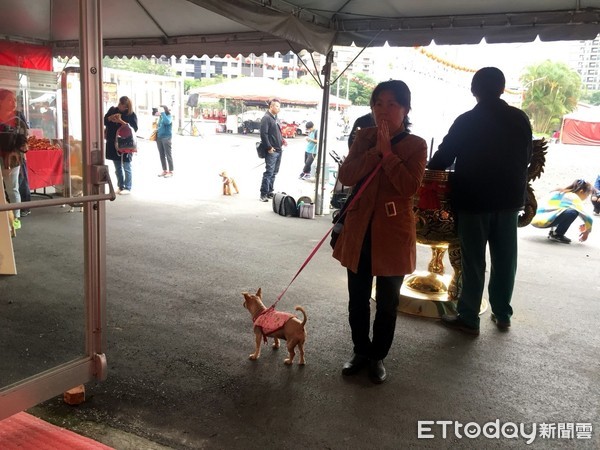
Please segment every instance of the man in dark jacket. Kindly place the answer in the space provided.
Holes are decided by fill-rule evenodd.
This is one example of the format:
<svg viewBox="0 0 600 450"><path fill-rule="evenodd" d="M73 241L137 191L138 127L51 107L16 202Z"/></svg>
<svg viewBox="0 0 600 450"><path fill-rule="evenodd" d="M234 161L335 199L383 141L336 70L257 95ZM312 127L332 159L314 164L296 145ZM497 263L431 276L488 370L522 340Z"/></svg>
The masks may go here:
<svg viewBox="0 0 600 450"><path fill-rule="evenodd" d="M263 174L260 190L260 201L266 202L273 197L273 188L276 176L279 170L282 154L282 146L285 145L277 119L277 115L280 110L280 103L278 99L272 99L269 103L269 109L262 118L260 129L261 142L266 151L265 160L265 170Z"/></svg>
<svg viewBox="0 0 600 450"><path fill-rule="evenodd" d="M374 118L371 112L357 118L354 123L348 138L348 148L350 148L356 136L356 132L360 129L365 128L372 127L376 126Z"/></svg>
<svg viewBox="0 0 600 450"><path fill-rule="evenodd" d="M509 105L500 98L505 86L504 74L497 68L487 67L478 71L472 79L471 90L477 101L476 107L457 118L428 165L429 169L444 169L455 163L451 196L457 220L458 235L461 247L462 287L457 306L458 316L443 316L442 321L445 325L472 335L479 335L479 314L484 287L486 262L486 247L489 242L491 266L488 290L493 319L500 330L508 330L513 311L510 305L517 266L517 218L526 200L527 170L532 150L532 132L529 120L524 112Z"/></svg>

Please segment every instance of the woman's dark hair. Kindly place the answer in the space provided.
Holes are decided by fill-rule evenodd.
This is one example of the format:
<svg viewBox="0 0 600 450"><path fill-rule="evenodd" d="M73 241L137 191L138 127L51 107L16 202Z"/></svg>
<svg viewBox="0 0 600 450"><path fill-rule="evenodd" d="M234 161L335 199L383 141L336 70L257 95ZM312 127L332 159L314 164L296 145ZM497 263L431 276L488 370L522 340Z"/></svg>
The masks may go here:
<svg viewBox="0 0 600 450"><path fill-rule="evenodd" d="M119 98L119 104L126 105L127 109L127 114L131 114L133 111L132 103L128 96L123 96Z"/></svg>
<svg viewBox="0 0 600 450"><path fill-rule="evenodd" d="M170 110L167 105L162 105L162 107L164 110L165 114L169 115L171 114Z"/></svg>
<svg viewBox="0 0 600 450"><path fill-rule="evenodd" d="M561 192L570 192L574 193L583 192L586 194L590 193L594 191L594 189L591 183L587 182L583 179L578 179L573 181L570 185L564 188L558 189Z"/></svg>
<svg viewBox="0 0 600 450"><path fill-rule="evenodd" d="M411 108L411 92L407 85L403 81L397 80L389 80L378 84L373 91L371 96L370 103L372 109L381 93L385 91L391 92L398 103L407 109L407 114L404 119L404 124L406 131L409 131L410 121L408 117L408 112Z"/></svg>
<svg viewBox="0 0 600 450"><path fill-rule="evenodd" d="M505 88L505 78L502 71L495 67L486 67L477 71L473 77L471 85L471 91L474 96L481 99L499 98L502 94Z"/></svg>

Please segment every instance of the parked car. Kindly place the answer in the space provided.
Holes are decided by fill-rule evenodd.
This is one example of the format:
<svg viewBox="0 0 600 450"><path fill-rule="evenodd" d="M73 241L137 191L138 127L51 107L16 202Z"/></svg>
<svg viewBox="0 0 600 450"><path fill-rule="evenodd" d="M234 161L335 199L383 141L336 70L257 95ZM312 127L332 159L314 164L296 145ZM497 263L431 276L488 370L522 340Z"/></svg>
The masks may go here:
<svg viewBox="0 0 600 450"><path fill-rule="evenodd" d="M262 117L264 116L265 112L261 110L251 110L245 112L238 116L238 132L244 134L253 133L260 130L260 126Z"/></svg>

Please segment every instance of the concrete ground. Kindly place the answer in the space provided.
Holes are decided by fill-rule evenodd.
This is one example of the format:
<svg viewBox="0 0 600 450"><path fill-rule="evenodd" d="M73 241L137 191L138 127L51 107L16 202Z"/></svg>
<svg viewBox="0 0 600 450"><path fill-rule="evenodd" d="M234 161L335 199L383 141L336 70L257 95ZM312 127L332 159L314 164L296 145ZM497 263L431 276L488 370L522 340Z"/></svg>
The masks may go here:
<svg viewBox="0 0 600 450"><path fill-rule="evenodd" d="M169 180L156 177L160 170L155 143L142 142L135 163L133 193L107 205L108 238L107 381L87 386L87 402L70 408L58 396L30 410L33 414L119 449L274 449L521 448L532 438L531 448L600 448L600 341L597 319L600 315L600 284L598 280L600 233L596 230L585 243L560 244L546 240L546 231L528 227L519 230L520 263L513 301L513 326L508 333L500 333L484 313L481 337L473 339L445 329L437 321L398 314L395 342L386 361L390 379L383 385L373 385L364 373L351 377L341 377L341 365L351 354L345 271L333 258L326 243L283 297L277 309L291 311L296 304L304 305L308 315L305 367L283 365L284 351L265 347L259 361L247 360L254 347L250 314L243 308L241 292L262 287L267 306L274 302L331 224L329 215L307 220L274 215L270 204L257 201L262 169L253 149L256 136L216 135L203 138L175 137L175 176ZM78 303L51 294L63 290L76 293L81 277L72 260L80 260L80 246L68 243L81 236L80 218L59 208L47 208L23 219L23 229L14 242L20 276L0 280L14 292L24 292L35 279L35 293L2 303L0 313L11 326L0 337L10 339L9 367L33 368L70 358L73 351L68 344L80 336L81 310ZM593 180L600 169L600 152L597 147L550 146L545 175L533 185L539 193L581 177ZM276 188L297 196L311 193L315 184L296 179L302 168L304 141L295 139L286 150ZM224 169L236 178L241 194L223 198L218 173ZM418 269L426 269L430 248L418 246ZM39 261L39 247L45 256L63 258L51 267ZM513 431L511 424L522 425L531 438ZM493 437L484 437L479 427L492 436L497 425L504 428ZM26 335L35 335L37 340L25 343ZM465 435L459 424L470 424ZM576 241L576 226L568 234ZM37 238L43 232L49 244ZM438 421L453 421L448 427Z"/></svg>

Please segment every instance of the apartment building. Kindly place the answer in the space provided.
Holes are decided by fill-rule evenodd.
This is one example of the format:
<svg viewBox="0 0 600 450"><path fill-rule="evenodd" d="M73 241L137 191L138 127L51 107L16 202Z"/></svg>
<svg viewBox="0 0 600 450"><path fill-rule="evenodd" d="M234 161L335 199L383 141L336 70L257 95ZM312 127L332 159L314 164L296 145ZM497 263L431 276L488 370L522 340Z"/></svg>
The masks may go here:
<svg viewBox="0 0 600 450"><path fill-rule="evenodd" d="M571 65L580 75L584 89L588 91L600 91L600 35L593 40L587 41L578 41L574 42L571 57Z"/></svg>
<svg viewBox="0 0 600 450"><path fill-rule="evenodd" d="M277 52L272 55L263 54L259 55L252 54L248 55L228 55L210 57L206 55L199 57L170 57L168 61L177 74L187 78L199 79L220 76L227 78L235 78L243 76L250 77L266 77L276 80L290 78L297 78L306 74L306 70L299 61L297 55L290 51L286 54Z"/></svg>

